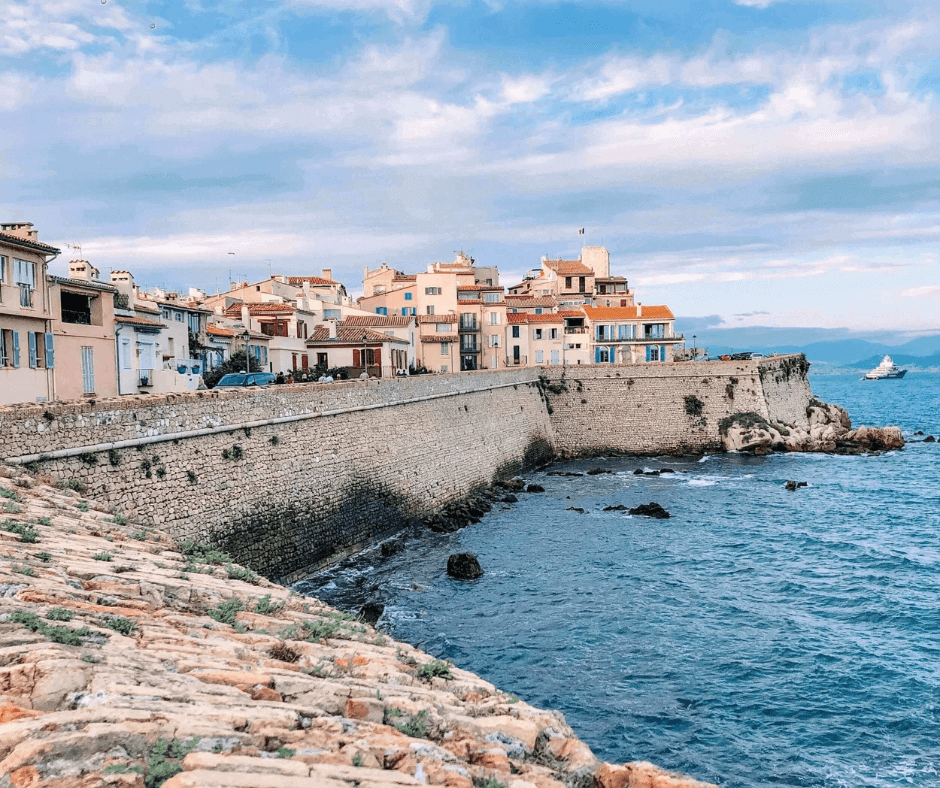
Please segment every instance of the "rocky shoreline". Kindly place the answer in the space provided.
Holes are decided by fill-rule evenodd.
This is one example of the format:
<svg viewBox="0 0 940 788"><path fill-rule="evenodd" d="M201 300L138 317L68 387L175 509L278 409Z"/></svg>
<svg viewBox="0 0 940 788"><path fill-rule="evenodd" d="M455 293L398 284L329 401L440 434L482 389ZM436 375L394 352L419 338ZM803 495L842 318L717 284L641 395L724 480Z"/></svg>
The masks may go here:
<svg viewBox="0 0 940 788"><path fill-rule="evenodd" d="M699 788L703 784L642 762L614 765L599 762L558 713L536 709L473 675L381 634L371 626L257 576L207 545L174 544L166 534L144 529L73 490L30 476L23 469L0 466L0 597L0 788L127 786L131 788L211 788L285 786L301 788L394 788L426 784L465 788Z"/></svg>

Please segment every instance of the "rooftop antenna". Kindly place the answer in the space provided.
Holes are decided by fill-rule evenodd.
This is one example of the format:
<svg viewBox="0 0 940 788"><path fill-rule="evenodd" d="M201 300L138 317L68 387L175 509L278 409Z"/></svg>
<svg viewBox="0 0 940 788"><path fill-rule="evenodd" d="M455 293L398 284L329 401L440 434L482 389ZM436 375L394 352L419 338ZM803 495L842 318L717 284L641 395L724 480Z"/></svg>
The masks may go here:
<svg viewBox="0 0 940 788"><path fill-rule="evenodd" d="M65 245L69 248L77 249L79 253L79 259L83 259L81 244L79 243L69 243Z"/></svg>

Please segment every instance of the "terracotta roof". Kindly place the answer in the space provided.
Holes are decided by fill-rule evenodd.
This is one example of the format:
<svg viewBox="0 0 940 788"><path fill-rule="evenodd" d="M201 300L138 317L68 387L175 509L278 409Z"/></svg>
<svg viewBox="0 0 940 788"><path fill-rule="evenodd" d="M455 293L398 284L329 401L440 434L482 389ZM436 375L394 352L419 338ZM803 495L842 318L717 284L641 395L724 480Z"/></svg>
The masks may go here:
<svg viewBox="0 0 940 788"><path fill-rule="evenodd" d="M611 277L598 277L594 280L597 282L627 282L626 278L621 276L613 276Z"/></svg>
<svg viewBox="0 0 940 788"><path fill-rule="evenodd" d="M406 327L416 320L414 316L388 316L376 314L365 316L348 316L341 321L338 325L352 326L371 326L394 327Z"/></svg>
<svg viewBox="0 0 940 788"><path fill-rule="evenodd" d="M465 305L469 306L476 305L480 305L484 303L481 299L475 299L471 300L467 299L458 299L458 305Z"/></svg>
<svg viewBox="0 0 940 788"><path fill-rule="evenodd" d="M456 289L458 291L502 291L504 287L493 285L479 285L476 284L472 285L458 285Z"/></svg>
<svg viewBox="0 0 940 788"><path fill-rule="evenodd" d="M409 281L414 282L417 278L416 274L399 274L394 276L392 281Z"/></svg>
<svg viewBox="0 0 940 788"><path fill-rule="evenodd" d="M563 323L563 315L554 313L550 314L511 313L510 313L507 316L507 322L511 324L532 323Z"/></svg>
<svg viewBox="0 0 940 788"><path fill-rule="evenodd" d="M251 316L289 314L296 312L296 308L291 305L273 302L265 303L252 303L244 304L248 308L250 317ZM231 317L241 317L243 304L235 303L224 311L225 315Z"/></svg>
<svg viewBox="0 0 940 788"><path fill-rule="evenodd" d="M315 286L329 286L341 284L335 281L316 276L291 276L287 278L288 283L293 286L301 286L305 282Z"/></svg>
<svg viewBox="0 0 940 788"><path fill-rule="evenodd" d="M557 273L564 276L577 275L594 276L594 271L586 266L578 260L547 260L544 265Z"/></svg>
<svg viewBox="0 0 940 788"><path fill-rule="evenodd" d="M432 343L450 343L458 341L458 335L428 335L421 337L421 342Z"/></svg>
<svg viewBox="0 0 940 788"><path fill-rule="evenodd" d="M584 313L579 310L559 310L558 314L564 317L574 317L581 318L585 317Z"/></svg>
<svg viewBox="0 0 940 788"><path fill-rule="evenodd" d="M637 307L600 307L586 306L582 308L590 320L673 319L674 315L666 305L642 305L641 315L637 315Z"/></svg>
<svg viewBox="0 0 940 788"><path fill-rule="evenodd" d="M506 305L511 308L551 307L557 307L557 300L552 296L514 296L510 295L505 297Z"/></svg>
<svg viewBox="0 0 940 788"><path fill-rule="evenodd" d="M408 340L401 339L364 327L344 326L338 322L337 327L337 336L331 338L327 327L322 325L316 326L312 337L307 340L308 347L314 344L321 344L326 342L359 345L363 344L364 335L367 343L388 342L408 345Z"/></svg>
<svg viewBox="0 0 940 788"><path fill-rule="evenodd" d="M448 314L432 315L417 315L418 323L422 324L427 323L455 323L459 321L459 316L452 313L446 313Z"/></svg>
<svg viewBox="0 0 940 788"><path fill-rule="evenodd" d="M43 243L22 238L2 232L0 232L0 241L39 251L56 254L61 253L59 249Z"/></svg>
<svg viewBox="0 0 940 788"><path fill-rule="evenodd" d="M222 328L218 326L211 324L207 326L207 333L213 335L223 337L234 337L236 332L226 329Z"/></svg>
<svg viewBox="0 0 940 788"><path fill-rule="evenodd" d="M148 327L152 327L160 329L167 328L164 324L134 316L116 316L115 318L116 322L141 326Z"/></svg>

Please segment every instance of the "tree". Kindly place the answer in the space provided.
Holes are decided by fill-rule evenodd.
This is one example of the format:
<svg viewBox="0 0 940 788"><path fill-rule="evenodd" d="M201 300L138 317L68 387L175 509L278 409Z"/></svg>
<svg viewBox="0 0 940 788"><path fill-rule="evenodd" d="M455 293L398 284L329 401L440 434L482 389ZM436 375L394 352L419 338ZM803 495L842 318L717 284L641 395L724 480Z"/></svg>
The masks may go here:
<svg viewBox="0 0 940 788"><path fill-rule="evenodd" d="M243 349L232 354L230 358L223 363L220 367L207 372L202 376L205 383L209 388L213 388L225 374L242 372L246 371L245 360L246 353ZM253 355L249 360L251 364L247 371L254 372L262 371L261 365Z"/></svg>

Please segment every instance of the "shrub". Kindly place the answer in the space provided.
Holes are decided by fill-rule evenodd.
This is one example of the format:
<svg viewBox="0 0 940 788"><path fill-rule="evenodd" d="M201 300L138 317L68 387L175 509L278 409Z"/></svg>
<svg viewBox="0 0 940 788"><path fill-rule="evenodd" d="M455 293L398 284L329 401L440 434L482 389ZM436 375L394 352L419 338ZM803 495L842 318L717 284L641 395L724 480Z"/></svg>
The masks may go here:
<svg viewBox="0 0 940 788"><path fill-rule="evenodd" d="M16 611L9 617L11 622L21 624L32 631L37 632L52 641L66 645L73 645L78 646L82 645L85 639L94 635L87 626L75 630L62 626L52 626L44 622L34 613L23 611Z"/></svg>
<svg viewBox="0 0 940 788"><path fill-rule="evenodd" d="M231 448L223 450L222 457L225 459L237 461L242 459L244 455L243 448L238 444L234 444Z"/></svg>
<svg viewBox="0 0 940 788"><path fill-rule="evenodd" d="M191 469L186 472L189 483L195 485L198 480L197 475Z"/></svg>
<svg viewBox="0 0 940 788"><path fill-rule="evenodd" d="M121 464L121 458L120 454L117 449L113 448L108 450L108 461L111 466L116 467Z"/></svg>
<svg viewBox="0 0 940 788"><path fill-rule="evenodd" d="M69 621L75 616L74 612L68 610L60 607L54 607L46 613L45 618L49 620L64 621Z"/></svg>
<svg viewBox="0 0 940 788"><path fill-rule="evenodd" d="M3 487L0 487L0 497L10 499L14 501L19 501L20 499L18 493L14 490Z"/></svg>
<svg viewBox="0 0 940 788"><path fill-rule="evenodd" d="M428 713L425 709L401 723L393 723L393 726L402 733L413 738L426 738L427 733Z"/></svg>
<svg viewBox="0 0 940 788"><path fill-rule="evenodd" d="M276 758L292 758L296 754L296 750L283 746L281 746L277 751Z"/></svg>
<svg viewBox="0 0 940 788"><path fill-rule="evenodd" d="M141 541L145 541L148 537L149 531L145 529L132 535L131 533L131 538L135 540Z"/></svg>
<svg viewBox="0 0 940 788"><path fill-rule="evenodd" d="M105 552L101 552L103 553L98 553L93 556L93 560L102 561L108 562L112 561L113 557L111 553Z"/></svg>
<svg viewBox="0 0 940 788"><path fill-rule="evenodd" d="M695 395L687 395L684 397L685 411L689 416L695 417L699 417L702 415L704 407L704 402Z"/></svg>
<svg viewBox="0 0 940 788"><path fill-rule="evenodd" d="M260 615L271 615L279 611L284 607L283 603L273 603L271 600L271 595L267 594L257 602L253 612Z"/></svg>
<svg viewBox="0 0 940 788"><path fill-rule="evenodd" d="M129 519L127 516L117 513L115 513L112 519L108 522L112 522L120 526L124 526L129 523Z"/></svg>
<svg viewBox="0 0 940 788"><path fill-rule="evenodd" d="M185 540L179 544L179 549L191 562L209 564L220 565L232 562L232 558L228 554L208 545L191 540Z"/></svg>
<svg viewBox="0 0 940 788"><path fill-rule="evenodd" d="M128 636L136 629L137 624L135 620L117 616L112 617L106 617L104 621L104 625L118 632L123 635Z"/></svg>
<svg viewBox="0 0 940 788"><path fill-rule="evenodd" d="M94 453L83 453L78 455L79 459L87 464L92 465L97 465L99 461L98 455Z"/></svg>
<svg viewBox="0 0 940 788"><path fill-rule="evenodd" d="M289 663L296 663L301 657L301 653L282 642L271 647L268 651L268 656L273 659Z"/></svg>
<svg viewBox="0 0 940 788"><path fill-rule="evenodd" d="M43 562L47 562L51 561L51 554L48 552L42 552L37 554L36 558Z"/></svg>
<svg viewBox="0 0 940 788"><path fill-rule="evenodd" d="M8 520L0 524L0 529L19 535L21 541L27 543L34 543L38 541L39 533L31 525L18 523L14 521Z"/></svg>
<svg viewBox="0 0 940 788"><path fill-rule="evenodd" d="M208 616L221 623L234 624L237 613L244 609L244 605L241 600L236 597L233 597L222 603L216 608L211 609L207 611Z"/></svg>
<svg viewBox="0 0 940 788"><path fill-rule="evenodd" d="M491 777L473 777L472 780L473 788L505 788L504 784L496 779Z"/></svg>
<svg viewBox="0 0 940 788"><path fill-rule="evenodd" d="M64 482L66 488L79 493L83 493L86 491L87 487L84 482L76 479L69 479Z"/></svg>
<svg viewBox="0 0 940 788"><path fill-rule="evenodd" d="M435 660L430 663L423 665L417 673L417 678L429 680L435 677L439 677L448 680L453 678L450 665L443 661Z"/></svg>
<svg viewBox="0 0 940 788"><path fill-rule="evenodd" d="M199 743L199 738L195 738L184 743L178 740L169 740L161 739L155 744L150 753L144 781L146 788L160 788L167 780L183 771L181 761Z"/></svg>
<svg viewBox="0 0 940 788"><path fill-rule="evenodd" d="M51 517L46 516L36 518L36 523L45 526L51 526Z"/></svg>
<svg viewBox="0 0 940 788"><path fill-rule="evenodd" d="M140 464L140 469L143 471L146 478L152 478L152 463L147 459L143 459Z"/></svg>
<svg viewBox="0 0 940 788"><path fill-rule="evenodd" d="M13 572L33 577L36 575L35 571L32 567L26 566L20 566L15 564L11 567Z"/></svg>
<svg viewBox="0 0 940 788"><path fill-rule="evenodd" d="M226 566L226 571L229 579L238 580L252 584L259 584L260 578L253 571L247 568L237 567L230 563Z"/></svg>

